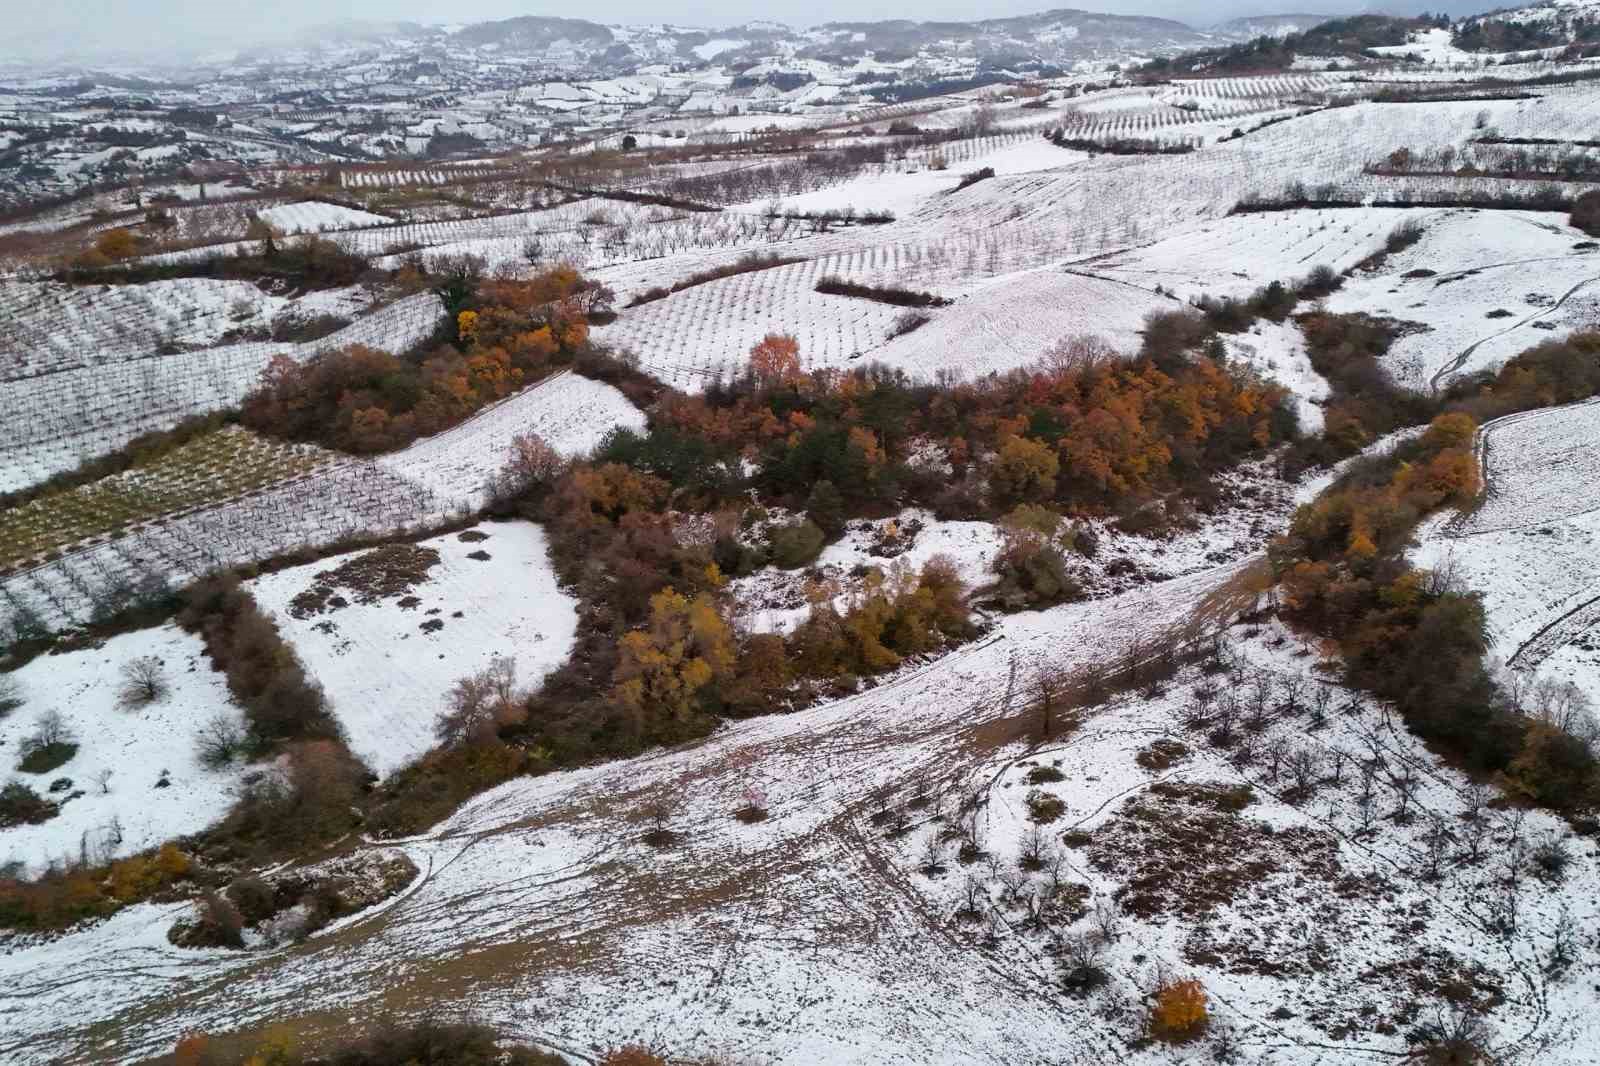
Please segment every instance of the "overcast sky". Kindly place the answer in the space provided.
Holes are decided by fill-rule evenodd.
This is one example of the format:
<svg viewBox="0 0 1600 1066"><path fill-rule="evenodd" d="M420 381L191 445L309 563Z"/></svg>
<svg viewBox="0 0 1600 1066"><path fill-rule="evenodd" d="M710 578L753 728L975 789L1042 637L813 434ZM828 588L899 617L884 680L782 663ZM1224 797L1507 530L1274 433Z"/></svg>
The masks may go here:
<svg viewBox="0 0 1600 1066"><path fill-rule="evenodd" d="M1488 9L1492 3L1459 0L1446 4L1402 0L1378 5L1352 0L1274 2L1270 0L1187 0L1066 0L987 0L769 0L761 5L728 0L595 0L578 6L525 0L0 0L0 22L11 42L0 41L0 54L23 42L54 51L81 46L84 50L164 48L197 41L245 43L343 20L409 20L432 23L475 21L525 15L552 15L618 23L671 22L684 25L725 26L760 17L801 25L838 20L857 21L896 18L970 20L1076 6L1115 13L1158 15L1204 26L1238 15L1302 11L1342 14L1371 9L1401 13L1444 8L1456 12Z"/></svg>

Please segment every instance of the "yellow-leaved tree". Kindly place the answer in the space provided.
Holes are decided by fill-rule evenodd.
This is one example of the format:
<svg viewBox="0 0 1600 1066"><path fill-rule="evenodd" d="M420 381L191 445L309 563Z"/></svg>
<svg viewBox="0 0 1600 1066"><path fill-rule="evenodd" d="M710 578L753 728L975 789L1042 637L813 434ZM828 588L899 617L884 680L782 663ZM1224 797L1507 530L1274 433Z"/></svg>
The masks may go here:
<svg viewBox="0 0 1600 1066"><path fill-rule="evenodd" d="M668 587L652 596L649 625L623 636L613 679L613 699L639 716L647 733L662 739L682 735L703 709L708 686L732 678L736 663L734 634L707 592L690 599Z"/></svg>
<svg viewBox="0 0 1600 1066"><path fill-rule="evenodd" d="M1152 1023L1156 1037L1171 1041L1183 1041L1195 1038L1204 1032L1209 1018L1207 996L1201 983L1194 978L1163 983L1158 989Z"/></svg>

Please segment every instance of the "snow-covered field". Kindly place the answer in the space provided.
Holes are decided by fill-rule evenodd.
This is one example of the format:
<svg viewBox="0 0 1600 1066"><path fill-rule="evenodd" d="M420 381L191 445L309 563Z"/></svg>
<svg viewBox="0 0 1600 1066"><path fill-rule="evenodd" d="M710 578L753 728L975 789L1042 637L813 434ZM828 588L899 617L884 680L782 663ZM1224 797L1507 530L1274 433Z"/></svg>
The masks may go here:
<svg viewBox="0 0 1600 1066"><path fill-rule="evenodd" d="M1409 1060L1418 1029L1471 998L1504 1060L1560 1066L1600 1062L1593 989L1599 968L1596 848L1545 814L1502 807L1375 707L1330 684L1317 647L1270 621L1228 626L1222 661L1040 725L1040 679L1115 658L1173 627L1229 623L1257 600L1264 546L1330 475L1285 485L1265 459L1219 477L1220 502L1160 538L1125 535L1107 515L1071 516L1099 539L1095 555L1068 558L1082 601L993 619L978 640L799 713L727 724L705 742L500 786L399 848L424 872L406 895L298 947L234 954L182 951L164 940L181 907L145 903L59 940L0 953L0 1057L20 1063L136 1060L169 1051L177 1034L300 1018L313 1038L357 1015L467 1014L582 1060L626 1040L769 1064L1203 1063L1230 1037L1247 1066L1340 1066ZM479 254L500 270L565 259L618 289L620 316L593 334L683 390L737 370L766 332L796 334L807 368L890 363L924 380L1028 365L1060 337L1092 332L1131 352L1148 313L1367 261L1403 221L1422 226L1421 242L1347 278L1324 305L1422 324L1396 341L1387 369L1418 389L1497 364L1532 343L1600 322L1600 259L1560 212L1372 207L1374 201L1526 191L1528 184L1470 174L1395 178L1364 171L1397 148L1458 150L1484 137L1591 139L1600 108L1593 82L1530 86L1525 98L1328 107L1378 84L1298 72L1120 88L996 108L990 133L919 145L858 128L902 118L932 130L972 124L981 93L838 112L668 118L643 143L695 144L706 155L772 122L892 144L890 160L709 212L587 198L559 206L513 181L477 200L511 213L408 221L302 201L262 210L280 228L319 232L391 269L407 255ZM257 577L251 586L327 693L357 755L385 777L427 749L454 682L508 655L529 687L569 655L578 604L556 585L541 529L525 523L484 524L394 550L422 566L415 580L365 594L368 552ZM26 605L54 629L84 622L105 584L156 573L177 584L213 569L359 533L404 535L480 507L515 435L533 431L570 456L647 417L610 386L562 373L398 454L332 461L255 493L121 533L0 581L0 615ZM1 285L0 489L26 485L157 425L236 402L277 346L228 336L270 325L287 301L220 282L100 291L9 281ZM1482 431L1488 495L1476 511L1429 520L1413 556L1483 592L1495 654L1513 671L1600 689L1600 402L1502 419ZM52 823L0 832L0 855L37 865L122 819L126 851L205 824L225 809L238 776L189 774L195 718L226 698L190 638L163 628L31 664L18 675L29 703L0 726L6 752L45 706L59 706L85 743L63 772L85 791ZM859 589L864 568L951 558L970 587L990 582L1002 530L904 510L892 521L916 532L898 555L874 554L887 519L859 520L806 571L764 570L729 584L734 615L751 632L792 629L816 577ZM1328 395L1292 320L1225 337L1230 357L1287 386L1310 433ZM1152 989L1165 976L1197 977L1210 994L1211 1034L1186 1048L1142 1041ZM354 340L395 348L436 324L438 302L424 293L292 353L299 358ZM140 713L110 707L119 660L147 644L174 664L169 701ZM901 308L814 291L828 274L949 297L918 330L892 338ZM757 250L802 261L698 285L631 309L629 298ZM1398 82L1448 87L1458 58L1448 39L1427 30L1408 46L1430 62L1383 72ZM1187 155L1092 155L1047 144L1049 126L1075 137L1198 143ZM350 188L449 186L484 167L342 172ZM631 99L633 80L549 85L534 100ZM1243 199L1284 195L1368 205L1231 214ZM1063 987L1064 965L1087 951L1106 981L1080 997ZM1564 881L1540 879L1530 855L1557 839L1573 858ZM894 212L877 226L775 216L849 208ZM660 801L676 842L659 850L642 839ZM734 818L754 785L771 815L751 825ZM1510 79L1579 68L1543 63L1492 68ZM1227 743L1214 739L1226 714L1260 715ZM736 100L719 81L698 92L707 108ZM688 168L774 163L733 153ZM59 344L29 344L56 319L69 323ZM795 95L794 106L843 94L821 84ZM115 757L109 794L91 781Z"/></svg>
<svg viewBox="0 0 1600 1066"><path fill-rule="evenodd" d="M386 776L436 745L433 721L448 705L448 693L456 681L487 668L497 656L510 656L516 664L519 687L533 688L568 656L577 632L576 600L558 589L542 530L529 522L490 523L419 542L416 549L437 554L424 579L397 592L375 595L347 582L321 576L362 555L338 556L258 578L249 586L261 607L274 615L282 633L326 691L332 711L344 729L350 749L378 775ZM320 586L332 589L347 605L328 603L317 609L296 606L295 599Z"/></svg>
<svg viewBox="0 0 1600 1066"><path fill-rule="evenodd" d="M1477 511L1436 517L1419 532L1418 564L1453 573L1466 587L1483 592L1493 654L1515 671L1573 682L1591 695L1600 691L1600 499L1594 491L1600 433L1600 401L1528 412L1487 423L1479 438L1488 490Z"/></svg>
<svg viewBox="0 0 1600 1066"><path fill-rule="evenodd" d="M4 382L0 392L0 492L22 489L121 446L143 433L172 426L184 418L234 407L258 384L260 374L274 356L284 354L303 361L323 352L357 344L401 352L425 340L436 327L440 316L438 298L425 292L384 306L315 342L246 341L190 351L149 351L134 359L124 355L104 365L91 361L68 369Z"/></svg>
<svg viewBox="0 0 1600 1066"><path fill-rule="evenodd" d="M702 745L505 785L472 801L431 834L399 845L425 874L409 896L309 947L256 954L248 972L222 956L187 956L185 997L159 996L176 950L147 939L136 969L119 957L136 933L135 918L75 935L63 950L0 957L15 1002L10 1024L17 1061L40 1062L64 1049L120 1060L165 1049L184 1028L231 1028L324 1006L396 1013L461 1008L522 1038L572 1048L668 1037L677 1053L744 1053L777 1062L1173 1062L1164 1045L1134 1045L1158 971L1201 978L1211 996L1213 1030L1231 1030L1248 1062L1356 1062L1403 1053L1407 1027L1433 1008L1432 984L1472 968L1500 1043L1536 1049L1537 1062L1566 1066L1593 1061L1590 1041L1538 1043L1585 1021L1593 947L1580 940L1576 968L1564 980L1545 974L1545 948L1564 912L1581 926L1596 917L1587 863L1563 885L1527 884L1514 937L1493 933L1490 910L1504 856L1562 828L1549 818L1485 811L1477 859L1468 859L1465 828L1430 878L1427 834L1471 809L1470 785L1375 712L1335 709L1323 727L1306 729L1308 710L1271 712L1251 763L1228 757L1187 721L1198 677L1086 713L1037 746L1023 691L1039 669L1088 662L1188 615L1197 599L1237 574L1231 567L1094 603L1006 619L986 640L855 697L802 714L737 723ZM1254 639L1235 629L1240 699L1264 682L1280 693L1314 661L1270 629ZM1079 999L1059 991L1060 957L1029 916L1042 909L1048 928L1072 939L1107 929L1098 955L1109 984ZM1063 809L1044 829L1046 869L1020 869L1033 793L1051 793ZM1288 771L1270 772L1264 753L1275 742L1306 751L1316 769L1309 793L1296 793ZM678 844L660 851L643 844L645 805L667 799ZM1364 827L1356 756L1380 758L1371 822ZM751 826L732 817L752 784L765 792L771 817ZM945 831L975 834L987 858L963 866ZM65 981L86 955L104 960L101 979ZM1170 768L1150 769L1137 760L1164 739ZM1024 779L1035 767L1052 767L1062 780L1033 786ZM1395 824L1399 779L1409 780L1406 824ZM937 866L924 873L931 837ZM138 1026L115 1023L137 1009Z"/></svg>
<svg viewBox="0 0 1600 1066"><path fill-rule="evenodd" d="M258 217L284 234L317 233L392 224L393 218L335 204L315 201L305 201L277 206L260 211Z"/></svg>
<svg viewBox="0 0 1600 1066"><path fill-rule="evenodd" d="M0 749L7 763L1 780L26 783L47 799L63 801L59 814L43 823L0 829L0 863L21 863L33 875L55 862L75 862L84 854L94 862L147 850L179 836L199 831L226 813L247 770L238 766L214 771L201 765L195 747L198 731L217 715L242 725L242 715L232 704L223 677L212 669L199 638L170 625L112 637L99 646L38 658L11 675L20 686L23 705L0 722ZM34 732L41 716L56 713L80 745L70 761L40 776L15 769L19 742ZM158 658L169 692L153 704L135 707L120 705L123 664L148 656ZM49 787L60 778L71 782L55 793Z"/></svg>
<svg viewBox="0 0 1600 1066"><path fill-rule="evenodd" d="M593 451L612 430L622 427L643 431L646 417L614 387L570 372L562 372L489 407L461 425L377 460L378 464L410 482L421 485L441 498L477 506L485 504L490 481L505 466L514 437L534 433L564 456L581 457Z"/></svg>
<svg viewBox="0 0 1600 1066"><path fill-rule="evenodd" d="M1600 281L1600 257L1585 236L1558 213L1450 209L1422 217L1424 236L1413 246L1389 257L1377 273L1357 272L1326 303L1335 312L1357 311L1421 324L1428 328L1399 337L1384 358L1385 365L1401 383L1417 389L1446 386L1453 375L1494 369L1526 348L1578 329L1600 325L1595 283Z"/></svg>

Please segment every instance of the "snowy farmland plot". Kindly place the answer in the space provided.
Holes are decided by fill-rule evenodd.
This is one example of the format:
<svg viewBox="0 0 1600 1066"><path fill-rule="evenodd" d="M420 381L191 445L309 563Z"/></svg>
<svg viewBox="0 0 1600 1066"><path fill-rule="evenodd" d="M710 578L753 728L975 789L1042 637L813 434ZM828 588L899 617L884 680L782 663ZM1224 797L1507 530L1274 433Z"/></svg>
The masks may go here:
<svg viewBox="0 0 1600 1066"><path fill-rule="evenodd" d="M258 217L272 227L287 235L324 232L390 224L396 221L389 217L339 205L321 202L300 202L277 206L258 212Z"/></svg>
<svg viewBox="0 0 1600 1066"><path fill-rule="evenodd" d="M441 317L437 298L426 292L382 306L317 341L285 342L250 340L191 350L149 349L134 357L124 356L108 363L84 362L29 376L19 372L0 389L0 492L22 489L118 448L143 433L168 428L187 417L233 408L259 383L260 374L274 356L284 354L303 361L327 351L358 344L401 352L428 338Z"/></svg>
<svg viewBox="0 0 1600 1066"><path fill-rule="evenodd" d="M515 437L534 433L564 457L587 457L616 427L643 431L646 417L612 386L564 371L490 407L463 424L376 461L411 483L421 485L441 498L481 507L486 502L491 481L503 468Z"/></svg>
<svg viewBox="0 0 1600 1066"><path fill-rule="evenodd" d="M380 776L386 776L436 745L434 723L455 681L488 668L496 657L507 656L514 662L519 685L531 688L568 657L577 630L576 601L558 588L541 529L528 522L486 524L412 544L399 544L285 570L257 579L250 587L260 606L276 615L281 630L326 692L352 751Z"/></svg>
<svg viewBox="0 0 1600 1066"><path fill-rule="evenodd" d="M1582 232L1568 225L1565 215L1554 213L1467 210L1445 211L1423 220L1424 234L1416 244L1387 258L1379 272L1357 272L1326 304L1334 312L1358 311L1422 325L1397 340L1383 359L1396 380L1417 389L1447 387L1452 376L1498 369L1507 359L1540 342L1596 325L1594 284L1600 281L1600 257Z"/></svg>
<svg viewBox="0 0 1600 1066"><path fill-rule="evenodd" d="M12 674L22 704L0 721L0 751L7 762L1 780L26 784L60 809L43 823L0 828L0 863L19 863L35 874L49 865L75 862L86 853L95 862L148 850L174 838L199 831L228 812L248 768L210 769L200 761L196 743L202 730L217 717L239 724L241 715L231 702L223 677L212 669L199 638L168 625L112 638L98 646L40 658ZM30 773L18 767L19 749L53 716L58 722L71 756L47 771ZM126 665L141 660L154 661L164 692L147 703L130 704L124 697Z"/></svg>
<svg viewBox="0 0 1600 1066"><path fill-rule="evenodd" d="M1422 564L1449 573L1483 595L1494 655L1512 672L1572 682L1591 695L1600 685L1600 501L1593 489L1597 463L1596 433L1600 431L1600 403L1592 402L1513 415L1485 424L1479 437L1487 489L1481 506L1471 513L1434 519L1422 531L1417 557Z"/></svg>

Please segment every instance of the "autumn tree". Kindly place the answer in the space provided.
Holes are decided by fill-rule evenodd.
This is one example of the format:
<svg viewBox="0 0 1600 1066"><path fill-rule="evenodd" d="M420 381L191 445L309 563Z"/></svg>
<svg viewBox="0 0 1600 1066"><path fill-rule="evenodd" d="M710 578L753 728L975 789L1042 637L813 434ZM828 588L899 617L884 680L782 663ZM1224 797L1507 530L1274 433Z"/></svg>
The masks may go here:
<svg viewBox="0 0 1600 1066"><path fill-rule="evenodd" d="M794 672L783 638L775 634L754 634L745 639L740 651L736 676L726 689L725 699L730 711L739 714L754 714L769 712L794 681Z"/></svg>
<svg viewBox="0 0 1600 1066"><path fill-rule="evenodd" d="M108 260L117 261L128 259L138 254L138 245L137 238L129 229L118 227L106 231L97 238L93 249Z"/></svg>
<svg viewBox="0 0 1600 1066"><path fill-rule="evenodd" d="M749 371L760 388L772 388L786 383L800 376L799 344L795 337L785 334L768 334L750 350Z"/></svg>
<svg viewBox="0 0 1600 1066"><path fill-rule="evenodd" d="M532 431L512 437L504 473L510 491L546 490L554 486L566 468L566 460L539 434Z"/></svg>
<svg viewBox="0 0 1600 1066"><path fill-rule="evenodd" d="M998 452L990 469L990 485L996 496L1005 500L1040 500L1049 498L1055 492L1056 478L1060 465L1057 456L1047 445L1031 439L1013 435L1001 440Z"/></svg>
<svg viewBox="0 0 1600 1066"><path fill-rule="evenodd" d="M1173 1042L1182 1042L1196 1038L1204 1032L1209 1019L1207 995L1201 983L1195 979L1164 982L1157 990L1155 1007L1152 1017L1152 1030L1158 1038Z"/></svg>
<svg viewBox="0 0 1600 1066"><path fill-rule="evenodd" d="M172 1055L173 1066L206 1066L209 1060L210 1042L207 1033L197 1031L184 1034L178 1039Z"/></svg>
<svg viewBox="0 0 1600 1066"><path fill-rule="evenodd" d="M619 705L650 721L647 726L671 737L704 707L707 688L732 676L737 661L732 630L721 617L710 595L702 592L690 600L669 586L651 597L648 626L623 636L613 677L613 698Z"/></svg>

